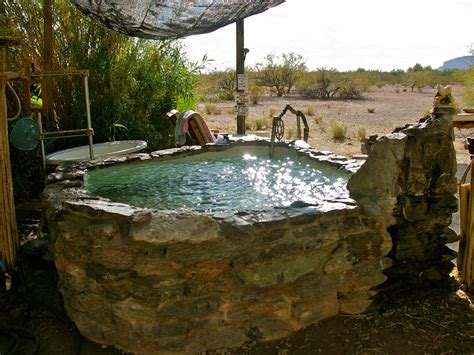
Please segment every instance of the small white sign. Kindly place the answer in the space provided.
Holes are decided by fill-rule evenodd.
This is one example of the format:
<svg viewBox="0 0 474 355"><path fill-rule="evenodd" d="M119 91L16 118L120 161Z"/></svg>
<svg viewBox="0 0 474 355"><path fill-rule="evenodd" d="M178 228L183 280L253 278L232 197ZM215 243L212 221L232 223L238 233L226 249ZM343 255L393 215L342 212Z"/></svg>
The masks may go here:
<svg viewBox="0 0 474 355"><path fill-rule="evenodd" d="M239 91L243 91L247 92L248 83L248 79L246 74L238 74L237 77L237 90Z"/></svg>
<svg viewBox="0 0 474 355"><path fill-rule="evenodd" d="M247 93L243 92L236 92L235 94L235 98L236 104L241 104L248 105L249 101L249 97Z"/></svg>

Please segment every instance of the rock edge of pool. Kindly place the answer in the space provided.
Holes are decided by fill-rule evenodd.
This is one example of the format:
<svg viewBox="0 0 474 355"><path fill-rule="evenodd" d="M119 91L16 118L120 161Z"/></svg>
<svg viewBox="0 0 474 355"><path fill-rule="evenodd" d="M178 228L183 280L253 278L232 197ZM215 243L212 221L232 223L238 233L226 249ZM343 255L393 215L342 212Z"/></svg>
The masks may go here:
<svg viewBox="0 0 474 355"><path fill-rule="evenodd" d="M136 208L89 195L82 187L85 170L113 164L198 154L208 150L224 150L233 145L268 145L267 141L238 141L201 147L186 147L61 166L49 178L43 196L52 242L52 250L60 280L59 286L67 312L83 335L94 341L132 352L195 352L224 347L235 347L253 339L270 340L279 339L318 321L341 313L358 314L368 310L384 285L388 287L418 287L422 284L443 283L449 278L451 251L443 245L456 240L457 235L449 229L452 212L457 208L455 171L456 165L450 112L433 116L425 122L401 127L392 134L378 139L365 163L318 151L301 141L278 143L279 148L287 148L352 174L348 184L350 198L336 199L315 205L297 203L287 208L233 214L221 213L199 213L184 209L169 211Z"/></svg>

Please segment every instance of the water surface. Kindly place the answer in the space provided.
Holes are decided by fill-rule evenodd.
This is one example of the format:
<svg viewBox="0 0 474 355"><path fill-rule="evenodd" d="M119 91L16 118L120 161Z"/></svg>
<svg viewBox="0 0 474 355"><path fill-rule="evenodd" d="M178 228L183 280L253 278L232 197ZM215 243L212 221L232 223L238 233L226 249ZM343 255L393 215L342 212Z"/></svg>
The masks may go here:
<svg viewBox="0 0 474 355"><path fill-rule="evenodd" d="M228 212L266 210L276 207L285 207L296 201L304 201L308 203L317 203L322 200L344 197L348 197L346 186L349 175L334 168L307 159L284 157L268 159L268 151L260 153L239 152L235 153L209 153L183 158L121 165L90 171L86 175L86 188L90 193L134 206L167 210L186 208L201 212Z"/></svg>

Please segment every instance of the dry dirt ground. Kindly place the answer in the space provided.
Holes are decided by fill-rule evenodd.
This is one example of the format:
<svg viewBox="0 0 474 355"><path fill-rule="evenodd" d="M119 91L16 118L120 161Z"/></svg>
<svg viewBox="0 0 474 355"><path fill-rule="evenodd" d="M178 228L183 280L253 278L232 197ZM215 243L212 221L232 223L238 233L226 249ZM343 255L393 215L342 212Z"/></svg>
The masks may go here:
<svg viewBox="0 0 474 355"><path fill-rule="evenodd" d="M279 341L263 343L257 339L239 348L231 349L213 349L210 354L474 354L474 315L473 294L461 291L453 277L450 287L412 290L409 294L392 295L389 302L383 302L367 314L356 316L339 316L326 320ZM21 269L15 276L16 289L7 293L0 283L0 354L121 354L119 350L89 342L81 336L63 309L61 297L56 290L57 280L53 265L43 260L42 255L47 245L42 241L35 240L39 218L39 205L30 201L19 206L18 217L23 242L29 240L23 247ZM310 128L310 144L322 150L330 150L340 154L351 156L360 153L359 129L365 128L366 135L390 133L396 126L417 121L430 106L435 93L434 89L427 89L422 92L395 92L395 88L387 87L367 95L365 100L341 101L314 101L291 98L263 98L258 105L251 106L248 122L271 117L270 112L278 114L287 103L307 114L314 109L314 115L307 115ZM223 111L218 115L206 115L209 126L231 133L235 131L235 119L232 102L221 102L216 105ZM458 163L468 162L468 156L462 145L470 130L462 131L455 129ZM343 141L334 141L331 137L331 124L336 119L348 127L347 138ZM454 88L454 95L460 101L458 88ZM288 127L293 119L288 116L285 120ZM369 114L368 108L376 110Z"/></svg>
<svg viewBox="0 0 474 355"><path fill-rule="evenodd" d="M280 113L287 103L305 114L310 128L309 143L318 149L331 151L341 155L350 156L361 153L360 133L365 133L366 138L372 135L382 135L390 133L397 127L404 124L417 122L425 113L431 109L436 90L432 88L424 88L421 92L417 91L413 92L409 89L397 88L393 86L386 86L376 91L364 94L364 99L358 100L305 100L290 96L281 98L273 97L262 97L256 105L251 104L249 108L249 115L246 121L247 126L255 126L255 120L265 121L271 131L271 116ZM199 111L205 114L206 120L210 128L233 134L236 132L236 121L233 101L225 101L215 103L222 113L218 114L207 114L205 103L201 103L198 107ZM455 129L456 140L455 144L458 154L458 163L467 163L469 159L463 146L466 137L474 132L471 130L463 130ZM341 140L332 140L332 126L334 122L340 122L347 127L346 139ZM290 130L296 131L296 118L289 112L284 118L286 130L285 138ZM460 107L464 107L461 95L461 88L453 86L453 94ZM253 133L253 129L247 129L247 133ZM369 109L375 112L369 113Z"/></svg>

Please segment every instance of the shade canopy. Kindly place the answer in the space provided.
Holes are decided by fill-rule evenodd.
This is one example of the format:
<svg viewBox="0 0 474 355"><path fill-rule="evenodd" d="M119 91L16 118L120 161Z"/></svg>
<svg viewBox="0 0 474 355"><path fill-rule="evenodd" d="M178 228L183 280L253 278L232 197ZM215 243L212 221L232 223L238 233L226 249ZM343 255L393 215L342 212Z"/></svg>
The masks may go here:
<svg viewBox="0 0 474 355"><path fill-rule="evenodd" d="M280 5L286 0L134 0L70 0L86 14L98 20L110 28L130 36L157 39L165 39L178 38L196 34L208 33L241 19L263 12L272 7Z"/></svg>

